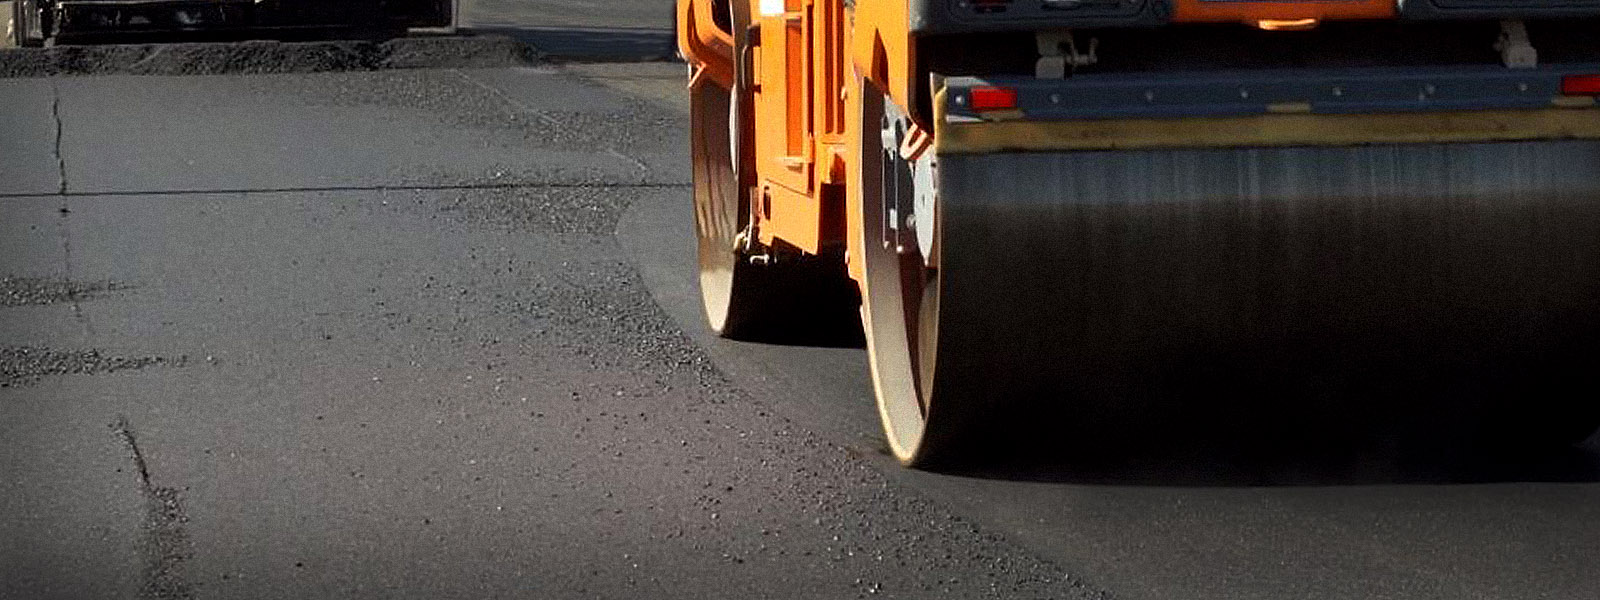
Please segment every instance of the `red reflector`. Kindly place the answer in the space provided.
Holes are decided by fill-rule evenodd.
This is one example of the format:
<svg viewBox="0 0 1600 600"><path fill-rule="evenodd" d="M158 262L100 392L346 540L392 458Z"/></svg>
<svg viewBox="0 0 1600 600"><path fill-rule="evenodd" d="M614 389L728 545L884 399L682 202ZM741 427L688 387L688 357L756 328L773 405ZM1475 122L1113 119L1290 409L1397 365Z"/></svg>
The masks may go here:
<svg viewBox="0 0 1600 600"><path fill-rule="evenodd" d="M972 109L980 111L1016 109L1017 104L1017 93L1013 89L994 87L978 87L971 90L971 105Z"/></svg>
<svg viewBox="0 0 1600 600"><path fill-rule="evenodd" d="M1592 96L1600 95L1600 75L1574 75L1563 78L1562 94L1572 96L1581 96L1585 95Z"/></svg>

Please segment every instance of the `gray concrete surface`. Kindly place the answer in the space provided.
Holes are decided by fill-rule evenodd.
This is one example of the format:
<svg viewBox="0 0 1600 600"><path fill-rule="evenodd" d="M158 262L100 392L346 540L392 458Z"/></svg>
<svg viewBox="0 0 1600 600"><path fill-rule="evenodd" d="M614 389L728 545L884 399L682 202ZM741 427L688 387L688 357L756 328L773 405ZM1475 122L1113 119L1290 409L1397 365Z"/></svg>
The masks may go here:
<svg viewBox="0 0 1600 600"><path fill-rule="evenodd" d="M712 339L698 322L680 64L611 65L499 69L192 77L90 77L0 80L0 283L0 323L0 348L32 351L1 355L0 437L0 598L514 597L657 598L1592 598L1600 595L1600 448L1453 471L1442 466L1285 464L1203 456L1101 474L1051 467L945 475L900 470L883 453L861 349L764 346ZM122 368L76 374L71 359L90 353Z"/></svg>

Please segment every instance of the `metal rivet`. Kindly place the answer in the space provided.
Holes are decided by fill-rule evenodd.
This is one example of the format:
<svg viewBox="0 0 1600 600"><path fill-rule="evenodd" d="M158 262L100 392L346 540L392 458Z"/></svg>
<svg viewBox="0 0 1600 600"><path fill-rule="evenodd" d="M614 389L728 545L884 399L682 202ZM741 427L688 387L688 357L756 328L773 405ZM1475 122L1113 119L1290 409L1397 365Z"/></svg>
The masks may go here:
<svg viewBox="0 0 1600 600"><path fill-rule="evenodd" d="M1061 96L1058 94L1051 94L1050 99L1051 103L1059 104L1061 101Z"/></svg>
<svg viewBox="0 0 1600 600"><path fill-rule="evenodd" d="M1432 84L1428 84L1424 86L1424 92L1427 94L1432 95L1437 92L1436 87Z"/></svg>
<svg viewBox="0 0 1600 600"><path fill-rule="evenodd" d="M1147 102L1153 102L1155 98L1155 91L1145 91L1144 97Z"/></svg>
<svg viewBox="0 0 1600 600"><path fill-rule="evenodd" d="M1333 96L1339 97L1344 95L1344 91L1342 87L1334 87L1331 91Z"/></svg>
<svg viewBox="0 0 1600 600"><path fill-rule="evenodd" d="M1250 93L1248 90L1242 89L1239 92L1241 98L1248 98L1250 97Z"/></svg>
<svg viewBox="0 0 1600 600"><path fill-rule="evenodd" d="M956 104L964 106L967 102L966 97L957 95L955 99Z"/></svg>
<svg viewBox="0 0 1600 600"><path fill-rule="evenodd" d="M1521 92L1527 92L1530 88L1529 84L1525 83L1518 83L1518 90Z"/></svg>

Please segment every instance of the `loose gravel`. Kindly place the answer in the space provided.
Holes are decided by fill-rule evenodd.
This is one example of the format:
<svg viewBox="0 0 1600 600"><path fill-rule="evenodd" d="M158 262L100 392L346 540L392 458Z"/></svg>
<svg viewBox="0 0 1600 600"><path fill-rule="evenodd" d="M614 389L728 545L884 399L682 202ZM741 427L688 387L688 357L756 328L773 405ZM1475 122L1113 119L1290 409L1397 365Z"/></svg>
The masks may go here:
<svg viewBox="0 0 1600 600"><path fill-rule="evenodd" d="M184 360L152 356L125 356L104 354L98 350L60 350L32 347L0 346L0 388L23 387L34 384L48 376L96 374L142 369L146 367L181 364Z"/></svg>
<svg viewBox="0 0 1600 600"><path fill-rule="evenodd" d="M51 304L83 300L103 292L123 289L121 285L111 282L80 282L49 278L8 277L0 277L0 306L9 307Z"/></svg>

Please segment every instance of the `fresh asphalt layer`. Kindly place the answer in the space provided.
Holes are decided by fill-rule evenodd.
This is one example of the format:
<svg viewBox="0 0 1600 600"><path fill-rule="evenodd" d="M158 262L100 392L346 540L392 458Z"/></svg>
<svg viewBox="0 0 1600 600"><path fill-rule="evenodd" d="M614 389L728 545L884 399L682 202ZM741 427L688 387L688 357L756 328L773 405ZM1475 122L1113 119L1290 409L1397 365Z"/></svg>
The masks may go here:
<svg viewBox="0 0 1600 600"><path fill-rule="evenodd" d="M1379 454L1329 462L1314 456L1170 456L1119 468L1076 464L1069 457L996 466L958 475L903 471L884 456L861 349L754 345L714 339L700 326L695 286L681 64L619 64L200 77L118 76L0 79L0 353L0 589L1 598L507 597L570 598L1600 598L1600 447L1517 461L1398 462Z"/></svg>
<svg viewBox="0 0 1600 600"><path fill-rule="evenodd" d="M537 27L563 30L614 29L670 31L673 26L672 15L677 0L461 0L461 19L469 26L480 26L494 24Z"/></svg>

